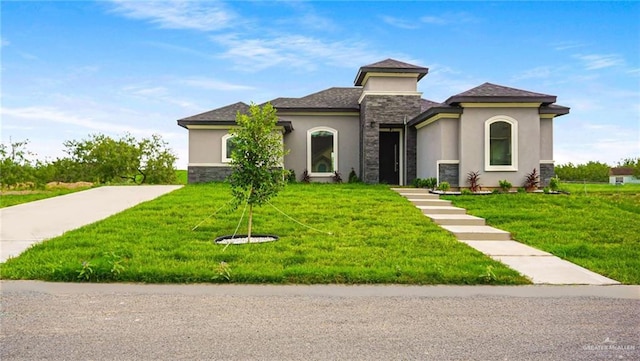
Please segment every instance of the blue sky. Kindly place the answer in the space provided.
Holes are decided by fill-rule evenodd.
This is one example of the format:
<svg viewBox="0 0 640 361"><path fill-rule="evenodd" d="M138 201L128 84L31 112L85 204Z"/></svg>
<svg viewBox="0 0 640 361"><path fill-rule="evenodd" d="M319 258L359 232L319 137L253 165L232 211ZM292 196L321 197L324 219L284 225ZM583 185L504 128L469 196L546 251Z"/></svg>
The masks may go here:
<svg viewBox="0 0 640 361"><path fill-rule="evenodd" d="M389 58L429 67L429 74L418 84L424 98L437 101L487 82L558 96L558 104L571 107L571 113L555 120L554 157L558 164L595 160L614 164L623 158L640 156L640 2L316 2L294 1L265 2L161 1L79 1L19 2L1 1L1 142L30 139L29 148L41 158L63 156L63 142L97 133L119 136L127 132L141 138L159 132L179 156L178 168L187 168L187 131L177 126L175 120L239 101L260 103L278 97L299 97L333 86L352 86L358 67Z"/></svg>

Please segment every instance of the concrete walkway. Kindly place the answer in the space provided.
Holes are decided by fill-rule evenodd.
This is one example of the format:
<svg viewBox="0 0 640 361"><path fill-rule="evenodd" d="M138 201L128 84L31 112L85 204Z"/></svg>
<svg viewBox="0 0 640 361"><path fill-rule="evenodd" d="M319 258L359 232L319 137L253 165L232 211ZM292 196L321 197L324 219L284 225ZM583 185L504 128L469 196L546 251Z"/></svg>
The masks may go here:
<svg viewBox="0 0 640 361"><path fill-rule="evenodd" d="M424 213L431 220L453 234L460 241L517 271L529 278L535 284L552 284L556 285L565 284L606 285L620 284L619 282L608 278L548 253L518 242L511 239L510 233L493 227L487 226L484 219L466 214L465 209L452 206L450 201L439 199L439 195L431 194L425 189L393 188L396 192L405 197Z"/></svg>
<svg viewBox="0 0 640 361"><path fill-rule="evenodd" d="M142 202L150 200L182 187L178 185L154 185L152 186L106 186L4 208L0 208L0 262L4 262L10 257L15 257L35 243L61 235L66 232L100 220L134 206Z"/></svg>

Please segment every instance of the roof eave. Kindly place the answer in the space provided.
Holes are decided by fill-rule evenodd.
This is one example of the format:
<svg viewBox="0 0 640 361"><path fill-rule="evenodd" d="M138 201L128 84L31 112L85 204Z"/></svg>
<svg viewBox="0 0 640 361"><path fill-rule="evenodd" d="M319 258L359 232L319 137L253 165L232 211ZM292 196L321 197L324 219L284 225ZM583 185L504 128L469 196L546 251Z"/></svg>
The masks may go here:
<svg viewBox="0 0 640 361"><path fill-rule="evenodd" d="M541 106L539 109L539 114L552 114L558 116L560 116L565 115L570 113L570 108L568 107L557 105L552 106L554 107L546 106Z"/></svg>
<svg viewBox="0 0 640 361"><path fill-rule="evenodd" d="M446 104L453 105L457 105L461 103L533 103L550 104L556 101L556 96L483 96L452 96L445 101Z"/></svg>
<svg viewBox="0 0 640 361"><path fill-rule="evenodd" d="M341 113L348 112L359 113L359 108L329 108L307 107L275 107L279 114L293 112L314 112L337 113Z"/></svg>
<svg viewBox="0 0 640 361"><path fill-rule="evenodd" d="M414 73L418 74L417 82L419 81L428 74L428 68L421 67L419 68L396 68L374 67L363 67L359 69L359 70L354 81L354 86L363 86L362 82L366 75L366 73L372 72L385 73Z"/></svg>
<svg viewBox="0 0 640 361"><path fill-rule="evenodd" d="M463 109L458 107L442 106L433 107L428 109L414 118L410 120L407 124L409 126L414 126L419 124L438 114L446 113L453 114L462 114Z"/></svg>
<svg viewBox="0 0 640 361"><path fill-rule="evenodd" d="M237 124L235 120L188 120L182 119L177 121L178 125L186 129L190 129L187 127L191 125L208 126L227 126L231 127ZM284 128L286 134L291 133L294 129L291 121L279 121L275 124Z"/></svg>

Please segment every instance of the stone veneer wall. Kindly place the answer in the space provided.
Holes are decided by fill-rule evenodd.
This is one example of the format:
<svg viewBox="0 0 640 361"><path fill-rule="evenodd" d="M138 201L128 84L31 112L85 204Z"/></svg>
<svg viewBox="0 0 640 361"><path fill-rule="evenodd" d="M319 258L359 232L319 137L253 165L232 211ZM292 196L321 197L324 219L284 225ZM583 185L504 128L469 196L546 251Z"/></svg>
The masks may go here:
<svg viewBox="0 0 640 361"><path fill-rule="evenodd" d="M197 183L203 183L215 181L224 181L232 172L232 168L230 167L197 166L188 166L188 184Z"/></svg>
<svg viewBox="0 0 640 361"><path fill-rule="evenodd" d="M403 126L405 119L408 121L420 113L420 96L416 95L366 95L362 101L360 110L361 126L361 175L364 183L379 183L379 130L381 125L394 125ZM417 137L415 129L407 129L405 149L406 171L407 175L405 183L410 184L416 176L416 141Z"/></svg>
<svg viewBox="0 0 640 361"><path fill-rule="evenodd" d="M444 182L448 182L451 187L459 187L459 164L452 164L442 163L438 165L439 176L438 183Z"/></svg>
<svg viewBox="0 0 640 361"><path fill-rule="evenodd" d="M540 166L540 187L545 187L549 185L550 183L550 179L555 176L555 172L554 165L553 163L541 163Z"/></svg>

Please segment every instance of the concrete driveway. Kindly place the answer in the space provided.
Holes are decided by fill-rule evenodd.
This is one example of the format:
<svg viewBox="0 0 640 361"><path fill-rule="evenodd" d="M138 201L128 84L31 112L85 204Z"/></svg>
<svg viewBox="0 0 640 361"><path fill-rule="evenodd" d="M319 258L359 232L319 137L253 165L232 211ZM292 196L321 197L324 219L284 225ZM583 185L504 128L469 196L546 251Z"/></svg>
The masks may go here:
<svg viewBox="0 0 640 361"><path fill-rule="evenodd" d="M144 186L106 186L46 199L0 209L0 262L4 262L10 257L15 257L35 243L61 235L66 232L103 219L145 201L151 200L165 194L182 187L178 185L146 185Z"/></svg>

